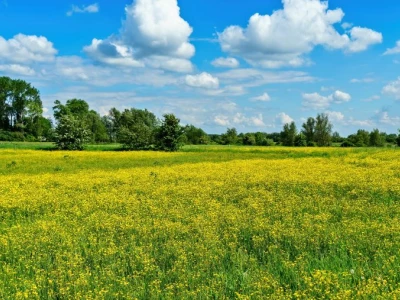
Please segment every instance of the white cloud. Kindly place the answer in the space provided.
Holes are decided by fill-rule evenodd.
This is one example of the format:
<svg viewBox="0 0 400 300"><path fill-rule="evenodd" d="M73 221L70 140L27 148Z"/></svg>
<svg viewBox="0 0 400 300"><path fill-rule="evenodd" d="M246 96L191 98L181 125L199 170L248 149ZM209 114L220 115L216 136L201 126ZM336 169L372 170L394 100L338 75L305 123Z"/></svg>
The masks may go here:
<svg viewBox="0 0 400 300"><path fill-rule="evenodd" d="M239 67L239 62L237 59L230 57L225 58L221 57L216 59L211 63L211 64L216 67L231 68L235 68Z"/></svg>
<svg viewBox="0 0 400 300"><path fill-rule="evenodd" d="M344 29L349 29L354 26L353 25L352 23L351 23L345 22L341 24L341 27Z"/></svg>
<svg viewBox="0 0 400 300"><path fill-rule="evenodd" d="M255 116L247 116L240 112L238 112L231 116L224 114L219 114L215 116L213 121L215 125L222 126L241 126L242 128L251 127L249 128L259 127L263 127L267 126L264 122L262 113Z"/></svg>
<svg viewBox="0 0 400 300"><path fill-rule="evenodd" d="M273 72L255 69L253 68L242 68L238 69L234 69L223 72L217 73L216 75L219 79L225 83L232 85L237 85L239 84L246 88L251 87L256 87L274 83L281 83L304 82L311 82L315 80L315 79L304 72L292 71Z"/></svg>
<svg viewBox="0 0 400 300"><path fill-rule="evenodd" d="M383 87L382 92L382 93L393 97L398 100L400 100L400 76L398 79L388 83L387 85Z"/></svg>
<svg viewBox="0 0 400 300"><path fill-rule="evenodd" d="M41 36L19 34L8 40L7 40L0 36L0 61L10 62L15 63L22 63L43 62L52 61L57 52L52 43L42 36Z"/></svg>
<svg viewBox="0 0 400 300"><path fill-rule="evenodd" d="M326 111L325 113L327 114L330 120L330 121L335 122L343 122L345 118L344 114L340 112L336 111Z"/></svg>
<svg viewBox="0 0 400 300"><path fill-rule="evenodd" d="M318 93L305 93L302 95L303 99L303 107L311 109L319 110L328 108L332 103L341 104L339 103L349 102L351 99L351 95L347 93L338 90L328 96L323 96Z"/></svg>
<svg viewBox="0 0 400 300"><path fill-rule="evenodd" d="M346 49L350 52L358 52L365 51L369 46L382 43L383 38L382 34L373 30L367 28L357 27L353 27L350 31L350 41Z"/></svg>
<svg viewBox="0 0 400 300"><path fill-rule="evenodd" d="M67 16L71 16L75 13L95 13L99 12L99 5L96 3L90 5L79 7L75 5L72 5L70 10L66 13Z"/></svg>
<svg viewBox="0 0 400 300"><path fill-rule="evenodd" d="M376 114L376 118L377 118L379 123L392 126L400 126L400 117L398 116L393 117L389 115L390 114L386 111L381 111Z"/></svg>
<svg viewBox="0 0 400 300"><path fill-rule="evenodd" d="M0 65L0 71L7 73L16 74L16 75L31 76L35 75L35 71L31 68L26 66L24 66L17 64L9 64L7 65Z"/></svg>
<svg viewBox="0 0 400 300"><path fill-rule="evenodd" d="M284 125L290 123L294 121L294 119L290 117L290 116L283 112L282 112L277 115L276 114L276 119L281 123L279 124Z"/></svg>
<svg viewBox="0 0 400 300"><path fill-rule="evenodd" d="M349 81L352 83L369 83L374 82L374 79L372 78L370 78L366 77L368 78L364 78L358 79L359 78L354 78Z"/></svg>
<svg viewBox="0 0 400 300"><path fill-rule="evenodd" d="M368 98L363 100L363 101L368 102L376 101L381 99L382 98L378 95L374 95Z"/></svg>
<svg viewBox="0 0 400 300"><path fill-rule="evenodd" d="M268 93L264 92L266 93L264 93L261 95L257 97L254 97L250 100L256 101L267 102L271 100L271 99Z"/></svg>
<svg viewBox="0 0 400 300"><path fill-rule="evenodd" d="M193 87L199 88L212 89L217 89L219 86L219 79L215 77L214 78L211 74L205 72L195 75L188 75L185 77L185 81L186 85Z"/></svg>
<svg viewBox="0 0 400 300"><path fill-rule="evenodd" d="M339 49L349 52L357 52L365 50L371 45L382 42L382 35L368 28L354 27L347 33L341 35L333 26L341 21L345 13L340 8L328 11L328 2L316 0L283 0L283 9L275 11L270 15L261 15L257 13L251 17L246 28L238 26L230 26L218 35L222 50L228 53L242 57L251 64L271 68L286 66L296 67L308 63L308 59L303 56L319 45L329 49Z"/></svg>
<svg viewBox="0 0 400 300"><path fill-rule="evenodd" d="M109 64L123 65L131 67L145 65L157 68L180 72L190 72L193 68L190 58L194 55L195 49L193 45L189 43L189 38L192 32L192 28L180 15L180 9L176 0L136 0L130 5L126 7L126 18L118 36L112 36L104 40L94 39L91 45L84 48L85 52L94 59Z"/></svg>
<svg viewBox="0 0 400 300"><path fill-rule="evenodd" d="M218 115L214 117L214 123L219 126L230 126L230 124L229 117L224 115Z"/></svg>
<svg viewBox="0 0 400 300"><path fill-rule="evenodd" d="M400 39L398 42L397 40L395 47L392 48L388 48L384 53L384 55L389 55L396 54L400 53Z"/></svg>

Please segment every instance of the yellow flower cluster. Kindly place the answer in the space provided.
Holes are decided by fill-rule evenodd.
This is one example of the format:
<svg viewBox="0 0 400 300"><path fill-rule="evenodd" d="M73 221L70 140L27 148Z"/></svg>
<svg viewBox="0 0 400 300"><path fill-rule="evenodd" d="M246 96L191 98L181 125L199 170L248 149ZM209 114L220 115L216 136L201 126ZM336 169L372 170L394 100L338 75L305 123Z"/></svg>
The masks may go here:
<svg viewBox="0 0 400 300"><path fill-rule="evenodd" d="M240 147L204 147L176 153L142 152L67 152L0 150L0 299L261 299L394 299L400 297L400 151L391 149L307 149Z"/></svg>

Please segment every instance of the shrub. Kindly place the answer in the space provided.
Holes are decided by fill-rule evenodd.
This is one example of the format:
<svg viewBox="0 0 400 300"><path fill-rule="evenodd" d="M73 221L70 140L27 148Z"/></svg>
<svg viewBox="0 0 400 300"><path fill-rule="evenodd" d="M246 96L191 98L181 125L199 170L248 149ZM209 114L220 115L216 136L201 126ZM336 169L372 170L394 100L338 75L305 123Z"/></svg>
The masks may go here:
<svg viewBox="0 0 400 300"><path fill-rule="evenodd" d="M55 130L55 143L58 149L63 150L83 150L84 144L88 142L90 138L90 131L86 129L85 125L81 121L70 115L67 115L60 118L58 125Z"/></svg>

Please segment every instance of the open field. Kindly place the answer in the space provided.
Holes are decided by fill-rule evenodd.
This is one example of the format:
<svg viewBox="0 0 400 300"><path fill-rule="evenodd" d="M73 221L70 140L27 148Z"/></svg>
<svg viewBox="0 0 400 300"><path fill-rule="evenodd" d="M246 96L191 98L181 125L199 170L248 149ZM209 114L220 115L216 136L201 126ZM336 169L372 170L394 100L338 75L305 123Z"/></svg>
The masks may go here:
<svg viewBox="0 0 400 300"><path fill-rule="evenodd" d="M144 152L74 152L1 149L0 154L0 299L7 299L225 299L351 299L358 297L366 299L400 297L400 151L396 149L284 148L229 147L187 147L180 153Z"/></svg>

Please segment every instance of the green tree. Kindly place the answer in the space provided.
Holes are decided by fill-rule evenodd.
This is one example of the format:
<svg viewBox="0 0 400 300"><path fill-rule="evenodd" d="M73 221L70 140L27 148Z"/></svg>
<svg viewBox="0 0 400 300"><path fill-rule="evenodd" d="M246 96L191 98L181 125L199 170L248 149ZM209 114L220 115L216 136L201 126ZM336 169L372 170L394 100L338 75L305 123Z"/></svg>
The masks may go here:
<svg viewBox="0 0 400 300"><path fill-rule="evenodd" d="M295 146L295 142L297 133L297 129L295 124L296 123L292 122L289 124L285 124L281 133L281 141L283 146Z"/></svg>
<svg viewBox="0 0 400 300"><path fill-rule="evenodd" d="M83 150L84 146L90 139L90 131L86 128L86 124L85 124L79 119L71 115L66 115L59 118L58 124L55 130L55 143L58 149L65 150Z"/></svg>
<svg viewBox="0 0 400 300"><path fill-rule="evenodd" d="M153 148L155 144L155 132L159 125L159 121L153 113L147 110L142 110L133 108L124 110L123 113L114 108L110 110L108 121L111 123L109 134L113 135L115 131L117 141L123 144L125 148L133 150L140 150Z"/></svg>
<svg viewBox="0 0 400 300"><path fill-rule="evenodd" d="M24 132L29 124L29 130L28 134L34 134L37 138L36 134L37 130L33 128L37 123L43 112L43 109L39 91L29 83L23 80L14 80L8 77L0 77L0 129Z"/></svg>
<svg viewBox="0 0 400 300"><path fill-rule="evenodd" d="M378 129L375 129L370 133L369 138L369 146L376 147L380 147L384 146L384 141L380 132Z"/></svg>
<svg viewBox="0 0 400 300"><path fill-rule="evenodd" d="M90 131L90 141L96 143L101 142L105 142L109 140L106 127L101 118L99 114L93 110L90 110L89 105L85 100L79 99L68 99L65 105L58 100L56 100L53 108L54 114L54 118L58 121L62 118L66 116L71 116L75 119L80 121L81 124Z"/></svg>
<svg viewBox="0 0 400 300"><path fill-rule="evenodd" d="M228 128L226 132L226 133L221 136L222 143L226 145L235 145L238 141L238 136L236 128Z"/></svg>
<svg viewBox="0 0 400 300"><path fill-rule="evenodd" d="M192 125L186 125L183 129L185 143L195 145L208 144L210 140L207 134L200 128L198 128Z"/></svg>
<svg viewBox="0 0 400 300"><path fill-rule="evenodd" d="M256 143L256 138L254 134L250 133L246 133L243 137L243 145L247 145L251 146L256 145L257 141Z"/></svg>
<svg viewBox="0 0 400 300"><path fill-rule="evenodd" d="M296 135L295 142L295 146L298 147L303 147L307 146L307 140L305 135L301 132L300 133Z"/></svg>
<svg viewBox="0 0 400 300"><path fill-rule="evenodd" d="M339 132L335 131L332 135L332 142L335 143L342 143L344 140L344 138L340 136Z"/></svg>
<svg viewBox="0 0 400 300"><path fill-rule="evenodd" d="M315 142L315 140L316 120L313 118L311 117L307 119L307 120L304 124L303 122L302 128L303 128L301 132L305 135L307 143L308 144Z"/></svg>
<svg viewBox="0 0 400 300"><path fill-rule="evenodd" d="M365 147L369 146L370 142L370 134L368 131L361 129L359 129L356 134L349 135L347 139L348 141L349 142L353 144L357 147Z"/></svg>
<svg viewBox="0 0 400 300"><path fill-rule="evenodd" d="M397 144L400 148L400 128L399 130L399 134L396 141L397 141Z"/></svg>
<svg viewBox="0 0 400 300"><path fill-rule="evenodd" d="M329 120L328 115L324 114L318 114L316 119L315 128L315 142L316 142L318 146L322 147L331 145L332 133L332 127L333 127Z"/></svg>
<svg viewBox="0 0 400 300"><path fill-rule="evenodd" d="M164 118L161 125L157 131L156 138L158 149L165 151L172 151L170 152L178 151L181 146L180 139L183 133L182 127L180 125L180 120L173 114L164 114L163 117Z"/></svg>

